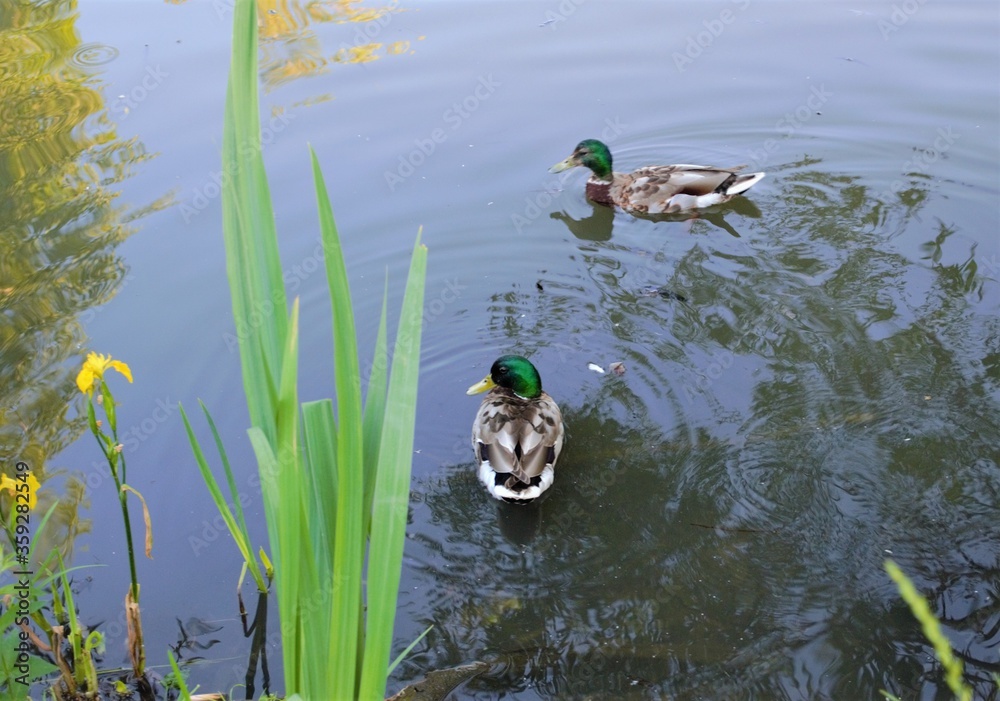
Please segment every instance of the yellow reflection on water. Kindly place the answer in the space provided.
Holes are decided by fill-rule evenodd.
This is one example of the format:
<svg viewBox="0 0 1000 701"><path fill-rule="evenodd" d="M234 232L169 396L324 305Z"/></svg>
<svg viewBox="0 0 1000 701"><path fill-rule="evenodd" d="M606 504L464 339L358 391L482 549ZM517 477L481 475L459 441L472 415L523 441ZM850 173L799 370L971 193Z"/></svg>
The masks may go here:
<svg viewBox="0 0 1000 701"><path fill-rule="evenodd" d="M387 43L379 41L394 15L402 11L397 0L381 5L375 5L356 0L340 0L323 2L292 0L261 0L259 5L261 50L261 77L265 90L269 91L298 78L320 75L327 72L330 64L363 64L388 56L399 56L412 52L410 40ZM316 23L353 24L357 25L349 40L344 42L332 53L325 49L311 28Z"/></svg>
<svg viewBox="0 0 1000 701"><path fill-rule="evenodd" d="M260 77L266 93L297 78L318 76L326 73L330 64L363 64L388 56L398 56L412 53L411 42L407 40L385 43L378 41L394 15L402 11L397 0L380 5L371 4L361 0L258 0L258 17L260 48ZM349 24L358 25L349 40L344 42L331 54L327 54L311 27L318 23ZM170 4L183 4L187 0L164 0ZM218 0L230 8L233 0ZM424 40L425 36L419 36L416 41Z"/></svg>
<svg viewBox="0 0 1000 701"><path fill-rule="evenodd" d="M86 500L84 484L104 478L94 466L66 465L72 476L58 490L45 482L55 471L49 461L80 435L85 426L78 413L69 418L78 396L73 380L86 338L80 316L116 295L127 271L115 248L136 230L124 224L137 216L116 203L112 187L127 178L136 165L151 157L139 141L119 139L92 69L117 55L112 48L82 43L76 28L77 14L74 3L36 3L17 0L0 13L0 317L0 465L5 472L13 471L18 461L25 462L41 483L38 510L43 513L57 500L59 504L32 552L42 557L58 546L68 558L76 534L89 530L89 523L78 518L78 506ZM160 209L169 203L166 196L144 207L144 213Z"/></svg>

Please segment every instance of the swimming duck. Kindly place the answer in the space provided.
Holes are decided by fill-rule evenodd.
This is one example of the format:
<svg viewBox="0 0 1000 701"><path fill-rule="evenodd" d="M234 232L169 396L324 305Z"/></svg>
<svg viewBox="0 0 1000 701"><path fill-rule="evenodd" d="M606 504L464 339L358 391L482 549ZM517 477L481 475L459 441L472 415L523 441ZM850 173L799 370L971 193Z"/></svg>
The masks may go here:
<svg viewBox="0 0 1000 701"><path fill-rule="evenodd" d="M763 172L737 174L747 166L728 168L683 164L643 167L629 174L613 172L612 159L608 146L598 140L588 139L579 143L570 157L551 167L549 172L556 173L577 166L588 167L593 173L586 185L586 196L592 201L607 205L616 205L629 212L641 214L657 214L672 213L702 208L728 201L734 196L744 192L765 176Z"/></svg>
<svg viewBox="0 0 1000 701"><path fill-rule="evenodd" d="M485 379L467 389L469 396L490 390L482 402L472 428L472 444L478 464L478 477L493 497L513 503L527 503L537 498L551 486L554 480L554 468L564 443L564 429L560 409L554 400L542 390L540 375L530 361L518 355L506 355L496 359Z"/></svg>

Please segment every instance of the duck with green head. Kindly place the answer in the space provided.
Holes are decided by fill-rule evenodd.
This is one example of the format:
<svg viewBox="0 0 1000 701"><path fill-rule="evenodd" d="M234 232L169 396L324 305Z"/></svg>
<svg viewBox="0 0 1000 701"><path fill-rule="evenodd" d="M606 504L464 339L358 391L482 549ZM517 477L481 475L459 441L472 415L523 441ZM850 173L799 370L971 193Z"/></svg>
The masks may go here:
<svg viewBox="0 0 1000 701"><path fill-rule="evenodd" d="M468 389L467 394L471 395L489 391L482 402L473 425L472 444L478 464L478 477L494 498L515 503L525 503L535 500L551 486L554 480L554 468L564 443L564 429L560 409L554 400L542 390L540 375L530 361L518 355L506 355L497 359L484 379Z"/></svg>
<svg viewBox="0 0 1000 701"><path fill-rule="evenodd" d="M550 172L557 173L579 165L588 168L593 172L586 185L586 195L591 201L611 206L616 205L629 212L640 214L666 214L698 209L725 202L749 189L766 175L762 172L739 174L746 166L727 168L686 164L647 166L628 174L613 171L611 153L607 146L598 140L588 139L579 143L570 157L551 167Z"/></svg>

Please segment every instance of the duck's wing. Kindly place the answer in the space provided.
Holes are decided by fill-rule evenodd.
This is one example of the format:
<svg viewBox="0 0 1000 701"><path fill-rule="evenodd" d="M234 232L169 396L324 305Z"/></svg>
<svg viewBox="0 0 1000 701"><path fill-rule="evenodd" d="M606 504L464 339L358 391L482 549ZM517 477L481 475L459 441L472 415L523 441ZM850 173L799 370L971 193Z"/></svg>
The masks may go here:
<svg viewBox="0 0 1000 701"><path fill-rule="evenodd" d="M544 392L540 398L532 400L503 396L488 396L484 399L473 427L473 442L480 462L488 462L495 473L511 475L519 481L526 484L542 473L546 465L554 465L563 442L563 427L561 415L557 404Z"/></svg>
<svg viewBox="0 0 1000 701"><path fill-rule="evenodd" d="M726 169L692 164L677 164L666 166L652 166L640 169L629 175L630 181L621 190L622 204L634 210L654 214L697 206L705 206L723 201L746 190L765 175L761 173L739 175L746 165Z"/></svg>
<svg viewBox="0 0 1000 701"><path fill-rule="evenodd" d="M742 166L731 169L721 169L713 167L689 164L678 164L667 166L654 166L640 169L632 174L631 192L646 197L669 196L680 193L698 196L713 192L746 166Z"/></svg>

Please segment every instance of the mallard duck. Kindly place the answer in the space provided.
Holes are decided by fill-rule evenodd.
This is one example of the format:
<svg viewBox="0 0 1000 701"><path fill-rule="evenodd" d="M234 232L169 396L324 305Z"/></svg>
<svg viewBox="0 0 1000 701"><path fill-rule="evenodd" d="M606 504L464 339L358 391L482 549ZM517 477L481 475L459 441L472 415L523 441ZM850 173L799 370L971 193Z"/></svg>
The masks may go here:
<svg viewBox="0 0 1000 701"><path fill-rule="evenodd" d="M589 139L579 143L570 157L549 168L552 173L560 172L576 166L588 167L593 173L586 185L586 196L592 201L607 205L616 205L629 212L641 214L662 214L702 208L728 201L734 196L744 192L765 176L763 172L737 174L747 166L721 169L709 166L683 164L643 167L629 174L613 172L612 158L608 147L600 141Z"/></svg>
<svg viewBox="0 0 1000 701"><path fill-rule="evenodd" d="M554 468L564 443L564 429L560 409L554 400L542 390L540 375L530 361L518 355L506 355L496 359L485 379L467 389L469 396L490 390L482 402L473 425L472 444L478 464L478 477L494 498L516 503L525 503L536 499L551 486L554 480Z"/></svg>

